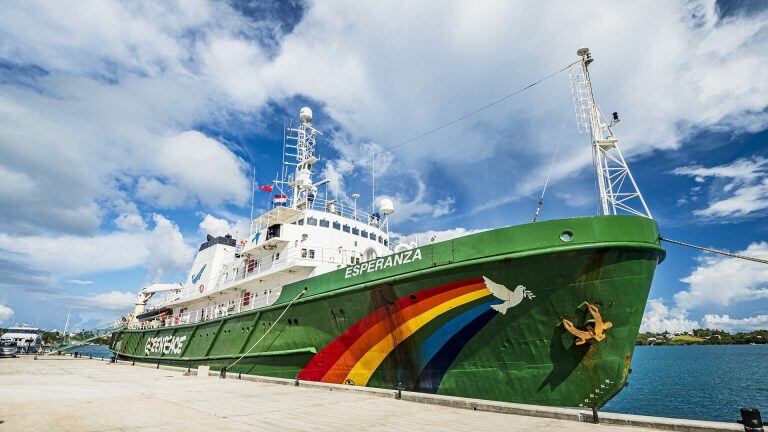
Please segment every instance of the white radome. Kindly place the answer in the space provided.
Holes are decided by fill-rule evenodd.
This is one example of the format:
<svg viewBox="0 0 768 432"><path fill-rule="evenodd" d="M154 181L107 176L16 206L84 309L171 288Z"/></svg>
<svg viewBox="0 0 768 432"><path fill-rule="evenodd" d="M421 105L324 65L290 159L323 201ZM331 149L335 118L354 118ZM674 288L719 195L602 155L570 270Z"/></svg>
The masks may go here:
<svg viewBox="0 0 768 432"><path fill-rule="evenodd" d="M385 198L380 200L379 205L380 212L384 215L388 215L393 213L395 209L394 207L394 203L391 199Z"/></svg>
<svg viewBox="0 0 768 432"><path fill-rule="evenodd" d="M313 114L311 109L308 107L304 107L300 109L300 119L305 122L311 122Z"/></svg>

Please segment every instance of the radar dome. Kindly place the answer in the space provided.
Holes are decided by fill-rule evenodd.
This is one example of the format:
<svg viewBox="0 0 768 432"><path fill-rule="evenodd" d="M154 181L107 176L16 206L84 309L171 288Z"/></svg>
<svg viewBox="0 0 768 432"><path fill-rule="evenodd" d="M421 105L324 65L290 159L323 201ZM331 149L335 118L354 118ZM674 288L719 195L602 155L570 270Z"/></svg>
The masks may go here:
<svg viewBox="0 0 768 432"><path fill-rule="evenodd" d="M380 200L379 205L380 212L385 215L393 214L394 210L394 204L392 200L387 198L385 198Z"/></svg>
<svg viewBox="0 0 768 432"><path fill-rule="evenodd" d="M313 116L312 110L308 107L304 107L300 109L300 120L306 122L311 122L312 120L312 114Z"/></svg>

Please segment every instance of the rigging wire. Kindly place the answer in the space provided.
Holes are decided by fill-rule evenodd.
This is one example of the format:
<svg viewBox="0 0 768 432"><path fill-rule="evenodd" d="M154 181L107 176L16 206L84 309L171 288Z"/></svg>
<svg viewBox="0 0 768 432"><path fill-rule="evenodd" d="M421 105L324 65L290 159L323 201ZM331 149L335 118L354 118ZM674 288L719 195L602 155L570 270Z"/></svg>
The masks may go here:
<svg viewBox="0 0 768 432"><path fill-rule="evenodd" d="M544 196L548 186L555 163L559 150L562 140L569 113L567 109L566 111L554 154L553 156L541 195L537 204L537 207L533 218L532 223L536 222L541 210L543 203Z"/></svg>
<svg viewBox="0 0 768 432"><path fill-rule="evenodd" d="M422 138L443 129L453 125L482 111L496 105L541 83L563 72L576 64L581 62L581 60L577 60L556 71L498 99L461 116L455 119L424 132L418 135L398 143L374 153L374 156L380 154L387 152Z"/></svg>
<svg viewBox="0 0 768 432"><path fill-rule="evenodd" d="M659 240L695 249L731 257L764 264L768 264L768 259L765 259L732 253L725 251L720 250L696 245L680 241L674 240L659 236Z"/></svg>

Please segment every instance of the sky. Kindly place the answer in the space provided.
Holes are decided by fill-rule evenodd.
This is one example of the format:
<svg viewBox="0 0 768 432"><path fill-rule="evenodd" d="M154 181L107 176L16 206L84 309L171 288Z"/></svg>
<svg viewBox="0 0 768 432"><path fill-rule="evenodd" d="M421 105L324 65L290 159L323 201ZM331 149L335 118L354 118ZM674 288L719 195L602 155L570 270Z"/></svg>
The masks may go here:
<svg viewBox="0 0 768 432"><path fill-rule="evenodd" d="M509 2L204 1L128 2L104 0L65 2L9 0L0 15L0 326L26 321L48 329L62 328L71 306L73 328L90 328L131 310L137 290L150 283L182 281L205 234L244 234L249 226L251 169L258 184L268 184L280 169L283 129L304 105L312 108L319 131L317 177L330 179L329 193L345 200L359 192L361 206L371 207L373 155L493 101L576 61L576 48L588 45L596 61L590 66L596 98L605 112L618 111L622 120L614 129L640 189L665 237L768 259L768 5L761 1L615 2ZM567 71L462 121L376 157L375 196L393 198L397 208L389 227L399 235L441 240L482 230L530 222L556 148L560 144L539 220L596 214L589 138L577 132ZM768 327L768 266L666 244L668 255L656 272L642 326L645 331L685 331L699 327L738 331ZM264 193L255 195L257 213L268 204Z"/></svg>

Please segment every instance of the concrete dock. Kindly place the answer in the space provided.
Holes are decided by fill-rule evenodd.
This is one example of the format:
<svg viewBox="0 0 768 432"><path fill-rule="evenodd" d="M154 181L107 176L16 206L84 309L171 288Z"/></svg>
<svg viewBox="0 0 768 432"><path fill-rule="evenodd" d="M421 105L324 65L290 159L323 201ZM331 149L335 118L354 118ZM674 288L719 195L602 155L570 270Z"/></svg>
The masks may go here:
<svg viewBox="0 0 768 432"><path fill-rule="evenodd" d="M231 375L226 379L219 379L218 374L202 377L188 376L183 369L106 362L62 356L50 356L37 359L26 357L0 360L0 431L56 430L61 431L239 431L243 430L286 431L441 431L450 430L473 431L545 431L636 432L656 430L699 431L744 430L737 425L601 413L601 424L586 423L592 418L584 411L538 407L407 393L398 401L392 391L302 382L297 388L291 381L265 378L241 379Z"/></svg>

